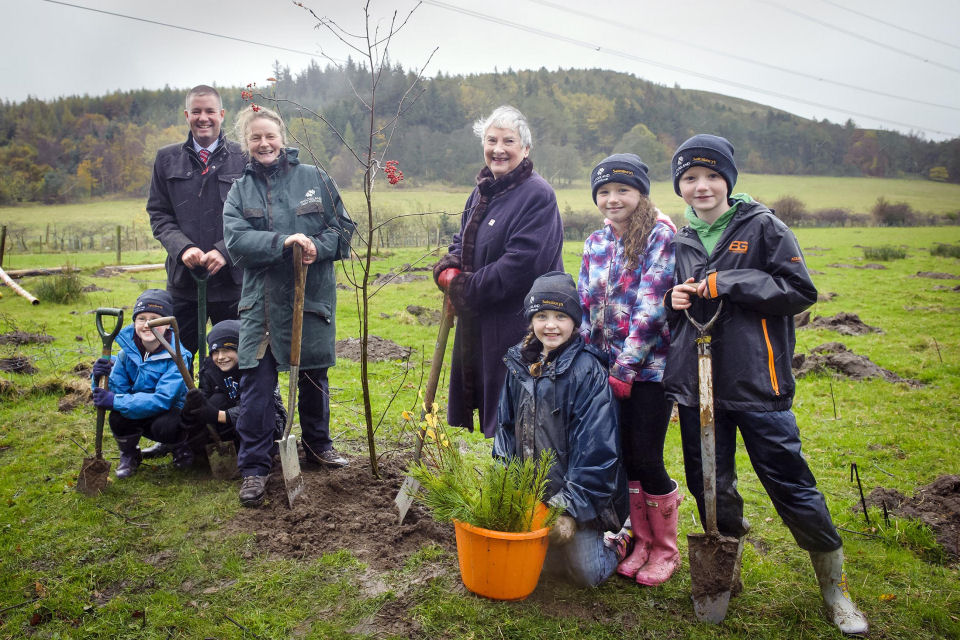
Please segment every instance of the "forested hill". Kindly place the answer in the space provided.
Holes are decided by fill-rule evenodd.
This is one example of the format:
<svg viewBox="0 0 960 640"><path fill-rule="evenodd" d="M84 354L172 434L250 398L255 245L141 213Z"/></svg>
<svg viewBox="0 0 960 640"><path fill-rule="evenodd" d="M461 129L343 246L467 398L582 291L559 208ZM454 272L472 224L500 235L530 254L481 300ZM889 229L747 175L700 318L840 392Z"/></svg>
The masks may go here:
<svg viewBox="0 0 960 640"><path fill-rule="evenodd" d="M612 152L635 151L650 165L655 178L666 179L673 148L691 134L709 131L725 136L735 143L740 171L783 174L906 176L960 183L960 138L938 143L916 137L809 120L754 103L716 94L660 86L623 73L599 70L538 70L461 76L439 75L423 82L422 94L404 114L387 156L399 161L409 184L440 182L470 185L481 164L480 142L472 135L471 123L505 102L519 107L531 121L534 139L533 159L538 171L558 186L583 176L597 160ZM147 192L154 153L161 145L185 140L186 128L182 115L185 89L122 91L102 97L69 97L50 102L35 100L0 105L0 204L31 201L68 202L99 195L143 196ZM370 84L361 70L350 61L344 71L312 65L297 75L279 68L276 95L323 113L355 148L362 146L368 117L353 90ZM307 133L314 153L345 188L351 185L356 167L337 137L319 122L300 123L292 118L292 107L285 103L283 109L297 135ZM413 76L396 64L378 88L377 100L385 120ZM240 88L222 89L229 128L234 114L244 106Z"/></svg>

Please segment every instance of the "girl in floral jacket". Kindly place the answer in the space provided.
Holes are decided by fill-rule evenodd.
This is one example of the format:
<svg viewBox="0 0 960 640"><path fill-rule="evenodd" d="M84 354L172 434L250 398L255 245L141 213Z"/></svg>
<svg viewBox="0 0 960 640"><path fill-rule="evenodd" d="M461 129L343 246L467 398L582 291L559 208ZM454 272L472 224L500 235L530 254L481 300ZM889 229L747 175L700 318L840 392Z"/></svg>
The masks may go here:
<svg viewBox="0 0 960 640"><path fill-rule="evenodd" d="M616 568L620 574L650 587L665 582L681 563L677 547L677 515L680 497L678 484L668 476L663 460L663 447L672 407L663 390L662 379L670 339L662 298L673 284L674 260L672 240L677 227L650 202L647 166L634 154L615 154L603 160L591 173L593 198L605 220L605 226L586 239L578 285L584 316L581 332L587 342L609 355L609 383L620 404L622 450L628 481L633 550ZM621 545L629 541L630 530L619 533Z"/></svg>

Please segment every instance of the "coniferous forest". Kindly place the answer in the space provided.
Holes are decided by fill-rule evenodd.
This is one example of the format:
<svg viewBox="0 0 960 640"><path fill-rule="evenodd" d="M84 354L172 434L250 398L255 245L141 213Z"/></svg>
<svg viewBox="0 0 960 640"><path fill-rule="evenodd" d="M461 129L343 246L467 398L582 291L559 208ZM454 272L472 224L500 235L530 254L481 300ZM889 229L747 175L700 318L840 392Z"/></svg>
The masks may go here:
<svg viewBox="0 0 960 640"><path fill-rule="evenodd" d="M400 163L408 184L471 184L481 163L479 143L472 133L472 123L505 102L519 107L531 122L534 140L533 159L538 171L555 185L564 187L608 153L630 151L641 155L655 179L667 179L672 151L677 144L696 132L711 131L735 141L741 172L845 176L910 177L960 183L960 138L939 143L890 131L858 129L853 122L839 124L805 119L760 104L711 93L662 86L622 73L594 69L549 71L542 67L539 71L511 71L462 76L442 74L423 80L404 112L386 155ZM25 202L66 203L98 196L146 196L154 155L161 145L184 141L187 129L183 119L185 88L166 89L119 92L104 96L72 96L49 101L2 102L0 110L0 206ZM300 73L276 67L276 82L260 82L262 93L285 100L280 106L293 134L303 141L343 187L351 187L359 169L337 134L317 119L297 116L296 104L320 113L355 150L364 148L369 115L356 95L370 82L363 69L350 61L341 69L312 64ZM396 63L378 85L377 104L395 106L415 75ZM244 106L240 87L220 88L227 114L225 126L229 136L233 115ZM271 106L269 101L257 96L255 101Z"/></svg>

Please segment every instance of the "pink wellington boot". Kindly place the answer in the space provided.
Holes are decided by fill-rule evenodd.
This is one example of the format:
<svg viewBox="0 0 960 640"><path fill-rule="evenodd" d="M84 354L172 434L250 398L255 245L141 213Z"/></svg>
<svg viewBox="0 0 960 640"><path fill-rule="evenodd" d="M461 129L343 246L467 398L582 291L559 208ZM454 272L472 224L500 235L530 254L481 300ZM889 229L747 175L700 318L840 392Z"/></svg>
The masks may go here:
<svg viewBox="0 0 960 640"><path fill-rule="evenodd" d="M644 494L647 520L651 531L651 547L647 563L636 573L636 581L640 584L648 586L657 586L667 581L681 564L681 558L677 548L678 508L682 499L677 482L673 480L674 490L666 495L659 496Z"/></svg>
<svg viewBox="0 0 960 640"><path fill-rule="evenodd" d="M631 481L628 485L631 527L633 532L633 551L618 564L617 573L625 577L634 578L639 570L647 561L652 537L650 526L647 520L646 507L641 482Z"/></svg>

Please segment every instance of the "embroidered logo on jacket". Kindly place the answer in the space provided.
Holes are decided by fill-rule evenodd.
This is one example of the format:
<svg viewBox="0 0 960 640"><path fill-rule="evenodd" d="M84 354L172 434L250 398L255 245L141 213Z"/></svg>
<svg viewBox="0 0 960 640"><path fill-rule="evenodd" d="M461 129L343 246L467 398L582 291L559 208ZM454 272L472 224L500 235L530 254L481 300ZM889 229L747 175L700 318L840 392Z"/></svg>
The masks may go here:
<svg viewBox="0 0 960 640"><path fill-rule="evenodd" d="M748 241L735 240L731 242L728 251L736 253L746 253L748 249Z"/></svg>

